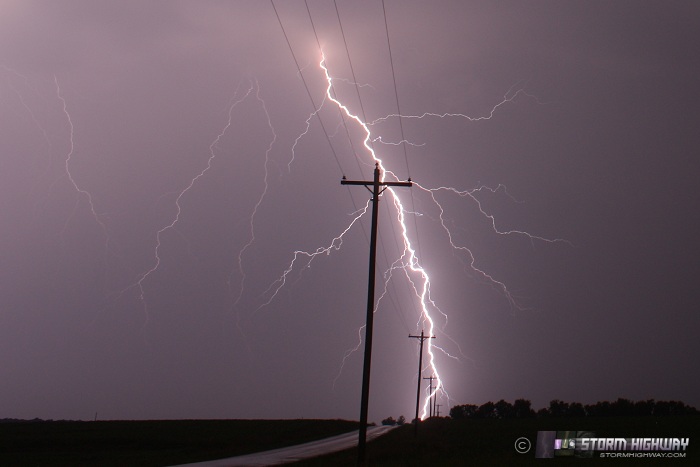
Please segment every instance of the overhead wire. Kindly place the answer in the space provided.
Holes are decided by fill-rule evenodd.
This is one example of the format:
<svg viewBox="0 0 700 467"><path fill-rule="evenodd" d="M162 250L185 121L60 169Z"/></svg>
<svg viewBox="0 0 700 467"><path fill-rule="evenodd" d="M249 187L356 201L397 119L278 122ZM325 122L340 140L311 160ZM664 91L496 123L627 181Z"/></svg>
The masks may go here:
<svg viewBox="0 0 700 467"><path fill-rule="evenodd" d="M342 175L344 170L321 117L297 59L287 33L284 27L277 9L273 0L269 0L281 29L298 72L316 115ZM363 121L367 121L365 110L363 106L358 83L351 60L348 46L342 23L336 1L334 0L334 5L347 57L354 83ZM306 9L319 50L321 49L320 42L307 1L305 0ZM394 233L393 237L397 247L398 251L401 251L396 234L396 228L393 222L389 223ZM354 153L354 150L349 131L341 111L341 118ZM385 261L388 266L392 264L387 257L386 248L382 248ZM388 297L395 309L399 310L391 293ZM333 97L337 96L335 89L331 82L331 90ZM401 313L399 313L402 323L407 330L408 328ZM370 139L369 144L374 152L374 149L372 140ZM356 210L356 204L351 194L352 203ZM395 95L398 104L398 95L395 88ZM417 311L415 303L411 301L414 308ZM359 167L359 159L355 157ZM380 242L383 242L382 237L380 234ZM392 62L392 77L394 76ZM387 204L387 212L389 208Z"/></svg>
<svg viewBox="0 0 700 467"><path fill-rule="evenodd" d="M304 0L309 20L320 52L323 54L322 48L320 42L314 22L308 5L308 1ZM339 115L343 124L353 155L356 155L356 151L349 132L346 121L343 114L342 109L338 108ZM349 186L347 188L353 207L353 212L357 212L358 208ZM337 96L333 82L332 80L330 84L331 88L331 92L334 98L337 98ZM363 227L362 231L368 245L369 243L369 239L366 231ZM360 167L358 157L353 157L357 163L360 174L362 171ZM364 226L363 220L360 218L360 224ZM320 113L317 117L321 120Z"/></svg>
<svg viewBox="0 0 700 467"><path fill-rule="evenodd" d="M401 113L398 94L398 90L396 82L395 70L393 62L393 58L389 33L385 5L384 0L382 0L382 8L387 42L390 65L394 90L395 100L397 108L397 111L400 130L401 142L404 154L408 177L411 178L409 163L408 159L406 141L401 117Z"/></svg>
<svg viewBox="0 0 700 467"><path fill-rule="evenodd" d="M360 97L359 86L354 70L350 56L347 42L339 12L337 5L337 1L334 0L334 5L344 45L353 80L355 87L358 100L362 115L362 121L367 122L366 114ZM370 147L374 150L372 139L369 140Z"/></svg>
<svg viewBox="0 0 700 467"><path fill-rule="evenodd" d="M318 118L320 124L325 135L341 174L345 174L337 154L331 142L330 137L320 116L318 113L318 109L314 101L299 64L290 42L289 38L283 25L273 0L269 0L271 4L292 56L302 82Z"/></svg>
<svg viewBox="0 0 700 467"><path fill-rule="evenodd" d="M351 150L353 155L357 155L353 141L348 128L346 119L341 108L338 108L338 112L350 145ZM307 12L319 51L323 54L322 48L317 32L308 4L308 0L304 0ZM337 95L333 81L332 80L330 84L331 88L331 95L337 99ZM358 157L354 157L357 164L358 170L361 175L362 172ZM354 205L354 199L353 202Z"/></svg>
<svg viewBox="0 0 700 467"><path fill-rule="evenodd" d="M406 140L403 127L398 93L398 89L396 81L396 77L389 31L385 5L385 1L382 0L382 8L389 56L390 66L392 74L392 78L398 118L401 138L401 142L403 149L407 172L409 179L411 178L411 175L407 151ZM414 213L413 218L414 228L416 236L417 251L421 251L420 236L418 230L417 217ZM416 213L415 204L415 198L411 189L410 195L412 212Z"/></svg>
<svg viewBox="0 0 700 467"><path fill-rule="evenodd" d="M348 45L336 0L334 0L334 5L343 41L355 88L361 112L362 112L362 121L367 122L366 114L364 108L359 88L359 84L354 71ZM393 234L394 243L398 251L403 251L398 241L398 238L394 222L390 222L390 224ZM379 237L383 247L382 249L384 258L388 269L392 264L387 257L387 250L384 244L384 236L380 233ZM389 298L397 311L399 310L390 293ZM385 203L387 214L391 214L389 204ZM372 141L370 138L369 142L373 152L374 152L374 146ZM418 311L414 302L411 301L415 311ZM399 313L402 323L403 321L403 315ZM397 294L394 285L394 293ZM403 326L406 327L405 321Z"/></svg>

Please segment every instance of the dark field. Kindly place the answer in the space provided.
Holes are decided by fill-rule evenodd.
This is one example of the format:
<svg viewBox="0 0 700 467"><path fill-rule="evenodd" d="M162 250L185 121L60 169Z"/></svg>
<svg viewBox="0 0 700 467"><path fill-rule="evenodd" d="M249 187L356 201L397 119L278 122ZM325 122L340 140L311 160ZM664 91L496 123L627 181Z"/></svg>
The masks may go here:
<svg viewBox="0 0 700 467"><path fill-rule="evenodd" d="M357 422L337 420L182 420L178 421L121 421L0 423L0 466L161 466L221 458L301 443L357 429ZM420 424L417 439L411 425L403 426L368 444L368 465L383 466L542 465L548 463L559 465L583 464L590 465L625 463L619 459L570 459L558 458L548 461L534 458L534 444L538 430L592 430L600 437L690 437L686 459L633 459L626 462L635 465L700 465L700 416L680 416L675 417L633 417L496 419L453 420L445 418L428 420ZM356 464L356 449L346 451L294 464L305 466L352 466ZM525 436L533 442L533 449L526 454L516 454L514 447L515 439Z"/></svg>
<svg viewBox="0 0 700 467"><path fill-rule="evenodd" d="M610 465L623 464L639 466L654 465L700 465L700 416L680 416L667 418L651 417L548 418L504 419L479 419L455 420L444 418L422 421L415 438L413 426L403 426L368 444L368 466L509 466L513 465L562 466L568 465L591 466L603 463ZM591 430L599 437L690 437L690 442L686 459L588 459L572 458L536 459L534 454L537 430ZM351 466L356 464L356 452L347 451L293 464L297 466ZM532 450L525 454L518 454L514 448L515 439L525 437L532 441Z"/></svg>
<svg viewBox="0 0 700 467"><path fill-rule="evenodd" d="M162 466L228 457L302 443L335 435L357 429L359 423L340 420L173 420L167 421L30 422L22 423L0 423L0 466Z"/></svg>

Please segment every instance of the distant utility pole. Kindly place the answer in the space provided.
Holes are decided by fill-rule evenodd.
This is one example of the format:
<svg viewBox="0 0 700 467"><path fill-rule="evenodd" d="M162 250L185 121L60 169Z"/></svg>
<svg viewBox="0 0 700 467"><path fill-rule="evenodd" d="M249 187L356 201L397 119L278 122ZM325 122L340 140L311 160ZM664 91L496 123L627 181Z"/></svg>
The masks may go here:
<svg viewBox="0 0 700 467"><path fill-rule="evenodd" d="M437 389L439 389L439 386L435 387L436 391L433 397L433 415L436 416L437 416Z"/></svg>
<svg viewBox="0 0 700 467"><path fill-rule="evenodd" d="M423 344L424 340L431 338L435 338L435 336L425 336L422 329L420 336L409 335L408 338L415 338L419 339L420 343L419 357L418 374L417 392L417 396L415 416L415 424L414 433L417 437L419 407L420 403L420 394L422 366L422 356Z"/></svg>
<svg viewBox="0 0 700 467"><path fill-rule="evenodd" d="M434 376L429 376L431 377L423 377L422 379L430 381L429 386L429 394L431 395L430 399L429 412L429 417L433 417L435 410L434 412L435 397L431 394L433 394L433 380L438 378Z"/></svg>
<svg viewBox="0 0 700 467"><path fill-rule="evenodd" d="M360 424L358 442L358 465L363 465L365 461L367 424L371 358L373 325L375 278L376 250L378 223L378 210L379 197L388 186L411 187L412 183L410 179L406 182L380 182L379 162L375 162L374 177L372 181L349 181L343 176L340 185L361 185L366 187L372 195L372 216L369 263L369 276L365 336L365 342L361 404Z"/></svg>
<svg viewBox="0 0 700 467"><path fill-rule="evenodd" d="M441 404L436 404L436 409L437 415L435 416L440 417L440 413L439 409L441 406Z"/></svg>

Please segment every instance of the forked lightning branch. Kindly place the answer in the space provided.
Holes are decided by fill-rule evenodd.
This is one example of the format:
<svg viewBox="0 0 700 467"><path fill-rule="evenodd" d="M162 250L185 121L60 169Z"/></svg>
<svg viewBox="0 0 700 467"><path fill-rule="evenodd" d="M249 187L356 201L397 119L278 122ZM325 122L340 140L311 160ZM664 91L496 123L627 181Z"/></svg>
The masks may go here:
<svg viewBox="0 0 700 467"><path fill-rule="evenodd" d="M388 281L395 277L394 270L403 270L417 301L420 315L416 323L417 329L424 329L431 337L438 330L446 336L444 329L437 329L435 318L440 315L446 323L447 315L438 306L431 294L431 280L427 270L420 264L415 243L409 236L408 217L415 214L407 209L394 187L387 186L385 190L389 198L387 204L394 212L393 216L398 227L399 243L403 246L398 256L384 275ZM325 56L322 52L318 65L324 74L326 86L323 102L333 102L341 112L342 118L359 126L364 135L362 142L364 149L381 173L381 182L387 184L399 181L392 171L379 156L373 146L373 142L381 141L379 136L372 135L370 128L374 123L392 118L418 118L464 118L471 122L482 120L490 120L499 107L514 100L520 94L526 95L525 91L508 92L484 117L472 117L462 114L439 114L427 113L420 115L405 115L393 114L367 123L338 98L335 92L333 79L327 65ZM444 209L433 194L438 191L451 192L475 202L480 213L489 220L494 233L500 235L520 235L535 240L551 243L559 242L570 243L562 239L551 239L516 230L501 231L497 228L494 217L484 209L476 196L481 190L498 191L484 186L471 190L461 190L451 187L428 188L415 184L422 191L427 193L440 212L440 225L445 232L450 247L466 255L471 270L502 292L512 306L519 308L505 284L475 266L475 256L469 248L455 243L451 233L443 218ZM422 420L430 414L431 402L436 400L438 394L449 397L441 377L436 358L436 351L443 352L448 358L456 358L441 347L432 343L432 339L426 339L427 364L424 369L431 373L436 382L425 396L420 416ZM329 249L322 248L308 252L295 252L294 259L281 277L271 287L275 292L266 304L270 303L280 288L284 286L286 277L294 267L294 262L300 254L308 257L310 261L322 253L328 253ZM310 119L315 116L321 120L320 111L323 103L314 110L306 121L307 125L305 131L297 137L295 144L308 133ZM366 207L335 240L340 242L355 222L367 212ZM353 348L348 350L343 359L343 365L349 355L359 350L361 341ZM382 296L375 306L375 312L381 300ZM392 181L387 183L387 176ZM388 284L384 284L385 292Z"/></svg>

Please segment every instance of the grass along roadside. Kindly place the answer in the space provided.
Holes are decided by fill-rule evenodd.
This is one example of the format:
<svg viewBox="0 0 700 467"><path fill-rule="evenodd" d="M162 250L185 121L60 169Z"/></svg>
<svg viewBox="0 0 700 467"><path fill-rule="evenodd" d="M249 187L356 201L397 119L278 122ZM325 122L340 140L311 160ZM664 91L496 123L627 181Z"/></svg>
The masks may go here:
<svg viewBox="0 0 700 467"><path fill-rule="evenodd" d="M152 421L107 421L87 422L65 421L8 423L0 423L0 466L163 466L229 457L303 443L343 433L357 429L359 423L343 420L174 420Z"/></svg>

